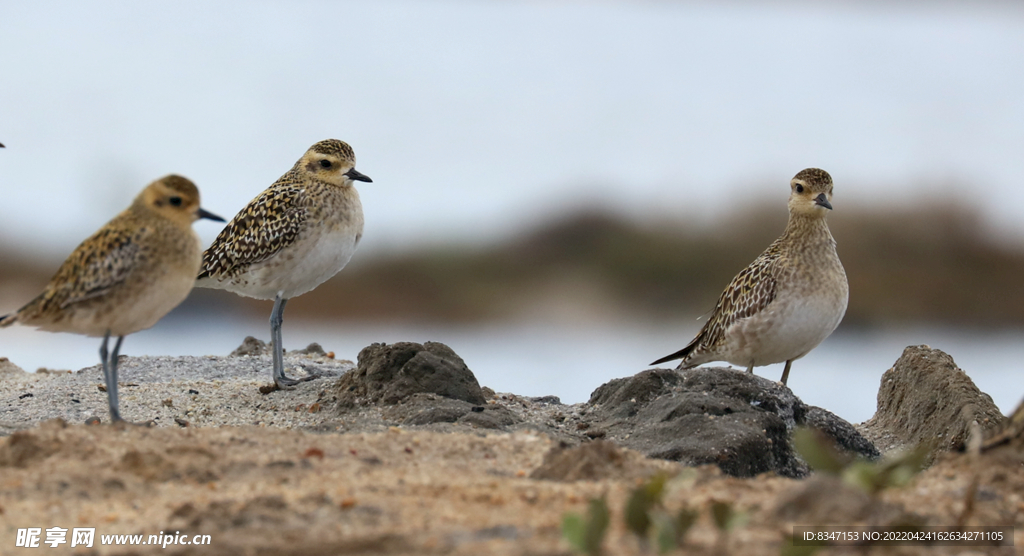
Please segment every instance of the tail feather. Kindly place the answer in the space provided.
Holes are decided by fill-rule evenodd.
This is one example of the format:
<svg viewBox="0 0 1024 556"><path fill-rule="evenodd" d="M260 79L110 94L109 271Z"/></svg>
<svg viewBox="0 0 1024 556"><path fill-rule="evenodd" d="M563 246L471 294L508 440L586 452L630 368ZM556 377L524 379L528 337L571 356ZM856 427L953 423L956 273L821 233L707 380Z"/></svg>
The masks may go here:
<svg viewBox="0 0 1024 556"><path fill-rule="evenodd" d="M0 327L7 327L17 322L18 314L16 313L12 313L7 315L0 317Z"/></svg>
<svg viewBox="0 0 1024 556"><path fill-rule="evenodd" d="M679 359L685 359L697 346L699 337L685 347L676 352L661 358L649 364L651 365L655 365Z"/></svg>

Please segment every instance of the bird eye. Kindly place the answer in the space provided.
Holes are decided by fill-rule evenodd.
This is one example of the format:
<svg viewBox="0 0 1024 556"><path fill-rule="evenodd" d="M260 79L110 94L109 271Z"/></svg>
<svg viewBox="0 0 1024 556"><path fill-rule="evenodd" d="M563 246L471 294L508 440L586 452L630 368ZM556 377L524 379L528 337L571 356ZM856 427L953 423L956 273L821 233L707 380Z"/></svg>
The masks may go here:
<svg viewBox="0 0 1024 556"><path fill-rule="evenodd" d="M799 184L797 184L796 188L796 192L798 193L802 193L804 192L804 188L803 185Z"/></svg>
<svg viewBox="0 0 1024 556"><path fill-rule="evenodd" d="M319 161L320 166L324 168L330 168L332 167L332 163L328 160L324 159Z"/></svg>
<svg viewBox="0 0 1024 556"><path fill-rule="evenodd" d="M169 201L172 206L179 207L182 205L182 198L178 196L174 196L169 199Z"/></svg>

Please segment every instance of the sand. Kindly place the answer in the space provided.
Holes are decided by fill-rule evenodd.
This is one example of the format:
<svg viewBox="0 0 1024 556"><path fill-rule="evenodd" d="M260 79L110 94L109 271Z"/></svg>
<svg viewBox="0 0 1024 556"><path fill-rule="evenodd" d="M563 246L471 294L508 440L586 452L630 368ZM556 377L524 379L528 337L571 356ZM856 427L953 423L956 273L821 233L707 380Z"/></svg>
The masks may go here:
<svg viewBox="0 0 1024 556"><path fill-rule="evenodd" d="M794 524L828 522L851 524L913 518L929 524L1024 525L1024 471L1018 442L980 455L947 454L908 485L870 496L824 476L799 481L766 474L748 480L725 476L714 466L687 468L618 448L571 453L568 461L586 462L590 480L572 480L579 469L554 470L555 481L530 478L559 444L559 415L581 410L580 406L553 406L508 394L492 394L487 402L539 423L510 433L466 426L402 427L387 418L388 411L369 409L350 415L335 411L331 385L354 364L313 351L288 353L286 361L290 374L309 372L323 376L289 391L268 391L270 361L267 355L122 358L121 409L126 419L156 426L84 425L92 416L106 421L106 399L98 366L71 373L26 373L0 363L0 515L0 554L360 554L467 554L551 555L572 553L560 530L564 513L584 511L590 498L606 495L613 520L604 544L606 554L647 554L622 521L625 500L643 478L659 472L673 475L664 504L667 509L692 508L700 515L679 554L779 554ZM18 529L95 527L93 548L16 548ZM142 535L143 542L162 532L178 539L209 535L208 545L102 545L101 535ZM868 554L1013 554L1013 548L909 547L867 549ZM714 501L726 501L744 516L742 525L724 534L713 525L710 508Z"/></svg>

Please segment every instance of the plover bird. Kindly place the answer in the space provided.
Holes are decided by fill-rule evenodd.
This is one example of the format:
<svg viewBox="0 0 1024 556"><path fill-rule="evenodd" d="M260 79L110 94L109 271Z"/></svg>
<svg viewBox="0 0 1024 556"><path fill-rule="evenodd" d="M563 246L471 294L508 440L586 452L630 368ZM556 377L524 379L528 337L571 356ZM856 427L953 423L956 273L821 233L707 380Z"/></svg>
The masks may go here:
<svg viewBox="0 0 1024 556"><path fill-rule="evenodd" d="M781 382L786 384L793 361L806 355L832 333L844 316L848 301L848 282L825 218L832 205L833 181L825 170L810 168L798 173L791 181L788 224L782 235L752 263L735 277L723 293L709 319L695 338L680 351L657 360L652 365L682 358L679 369L691 368L707 362L722 361L744 366L752 373L754 367L786 361Z"/></svg>
<svg viewBox="0 0 1024 556"><path fill-rule="evenodd" d="M118 355L124 336L151 327L189 295L201 262L201 241L191 224L200 217L224 222L225 220L200 208L199 191L191 181L181 176L169 175L150 184L135 198L132 205L79 245L61 266L41 294L16 312L0 318L0 328L19 323L52 332L69 332L103 338L100 353L106 386L111 420L121 421L118 398ZM117 337L112 353L108 353L108 341L112 335Z"/></svg>
<svg viewBox="0 0 1024 556"><path fill-rule="evenodd" d="M231 220L205 252L197 286L228 290L244 296L275 301L270 320L273 351L273 379L278 388L289 388L300 382L317 378L312 376L299 380L284 375L281 329L285 305L289 299L312 290L341 270L351 258L362 235L364 222L360 200L353 181L373 182L370 178L355 170L356 159L352 149L346 142L330 139L313 144L289 171L254 199Z"/></svg>

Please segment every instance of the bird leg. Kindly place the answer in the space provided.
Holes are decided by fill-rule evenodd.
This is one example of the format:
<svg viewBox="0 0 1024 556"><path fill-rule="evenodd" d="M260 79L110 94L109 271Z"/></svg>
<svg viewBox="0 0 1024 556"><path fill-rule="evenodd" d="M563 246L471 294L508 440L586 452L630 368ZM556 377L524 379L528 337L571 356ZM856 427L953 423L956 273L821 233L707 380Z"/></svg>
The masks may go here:
<svg viewBox="0 0 1024 556"><path fill-rule="evenodd" d="M289 389L297 384L318 378L317 374L297 379L288 377L284 374L283 355L283 345L281 328L283 323L283 313L287 300L279 294L276 298L270 321L271 327L271 335L273 363L273 378L276 386L280 389Z"/></svg>
<svg viewBox="0 0 1024 556"><path fill-rule="evenodd" d="M110 335L109 329L104 336L103 343L101 344L100 353L108 399L109 412L112 423L122 420L119 411L117 372L117 359L123 336L120 336L115 344L114 350L112 358L108 357L108 352L107 348Z"/></svg>
<svg viewBox="0 0 1024 556"><path fill-rule="evenodd" d="M747 373L753 374L754 365L752 362L747 368Z"/></svg>
<svg viewBox="0 0 1024 556"><path fill-rule="evenodd" d="M786 385L793 360L787 360L786 363L783 374L782 373L781 384Z"/></svg>

